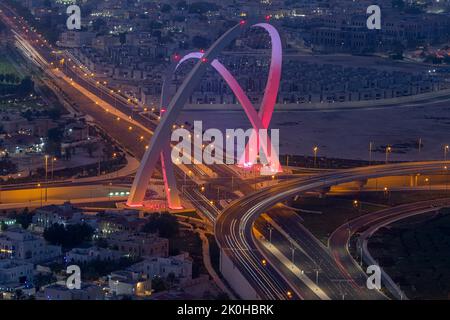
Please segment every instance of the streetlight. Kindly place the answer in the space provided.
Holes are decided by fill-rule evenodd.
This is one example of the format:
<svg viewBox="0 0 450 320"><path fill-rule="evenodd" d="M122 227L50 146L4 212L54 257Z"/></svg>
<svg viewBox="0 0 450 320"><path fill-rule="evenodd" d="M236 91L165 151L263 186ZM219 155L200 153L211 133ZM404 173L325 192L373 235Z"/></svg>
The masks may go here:
<svg viewBox="0 0 450 320"><path fill-rule="evenodd" d="M360 201L356 200L354 200L353 203L354 207L358 209L359 213L361 210L361 205Z"/></svg>
<svg viewBox="0 0 450 320"><path fill-rule="evenodd" d="M447 193L448 189L448 166L444 166L445 176L445 181L446 179L445 186L445 190Z"/></svg>
<svg viewBox="0 0 450 320"><path fill-rule="evenodd" d="M388 162L388 157L389 153L393 152L392 151L392 149L389 145L388 147L387 145L385 153L386 153L385 161L387 165Z"/></svg>
<svg viewBox="0 0 450 320"><path fill-rule="evenodd" d="M315 267L314 271L316 272L316 284L318 287L319 277L319 273L321 270L320 265L321 261L319 261L319 264L316 264Z"/></svg>
<svg viewBox="0 0 450 320"><path fill-rule="evenodd" d="M372 162L372 156L373 142L370 142L369 145L369 166Z"/></svg>
<svg viewBox="0 0 450 320"><path fill-rule="evenodd" d="M49 155L45 155L45 202L47 202L47 192L48 176L48 161Z"/></svg>
<svg viewBox="0 0 450 320"><path fill-rule="evenodd" d="M316 146L313 148L314 156L314 167L316 167L317 155L318 150L318 146Z"/></svg>
<svg viewBox="0 0 450 320"><path fill-rule="evenodd" d="M54 163L57 159L56 157L52 157L51 166L51 181L55 180L54 179Z"/></svg>
<svg viewBox="0 0 450 320"><path fill-rule="evenodd" d="M293 267L296 265L294 265L295 249L296 251L295 245L291 242L290 246L291 252L291 256Z"/></svg>
<svg viewBox="0 0 450 320"><path fill-rule="evenodd" d="M269 231L269 242L272 243L272 233L273 229L274 229L272 225L268 224L267 227Z"/></svg>
<svg viewBox="0 0 450 320"><path fill-rule="evenodd" d="M431 191L431 185L430 180L427 176L427 178L425 178L426 185L427 183L429 188Z"/></svg>
<svg viewBox="0 0 450 320"><path fill-rule="evenodd" d="M447 158L447 154L449 150L449 145L445 145L444 148L444 159L446 162Z"/></svg>

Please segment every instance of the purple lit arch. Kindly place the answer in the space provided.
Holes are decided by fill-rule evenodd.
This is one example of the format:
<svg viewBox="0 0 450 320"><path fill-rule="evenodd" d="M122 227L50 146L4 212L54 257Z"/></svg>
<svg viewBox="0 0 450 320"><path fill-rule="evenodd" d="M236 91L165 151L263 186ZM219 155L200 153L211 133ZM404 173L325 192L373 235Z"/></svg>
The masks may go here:
<svg viewBox="0 0 450 320"><path fill-rule="evenodd" d="M270 69L263 99L258 113L237 81L227 69L216 58L225 47L249 28L248 23L243 21L229 30L216 41L206 53L196 52L188 54L181 59L173 68L173 73L184 62L189 59L195 59L199 60L190 72L172 99L168 101L166 82L163 88L161 98L161 109L164 113L147 149L133 183L127 203L131 207L137 207L142 206L147 188L158 159L161 159L163 175L168 204L171 209L177 209L181 207L171 160L170 159L170 137L171 129L186 102L197 86L205 72L209 63L215 68L228 84L242 106L254 130L268 129L271 120L278 93L281 75L282 59L282 49L280 35L273 26L267 23L258 23L250 26L264 28L270 35L272 44ZM263 150L270 162L270 172L275 173L281 171L281 167L274 149L268 150L266 145L262 143ZM245 163L248 159L240 159L240 163ZM252 164L255 159L249 159ZM270 140L267 145L271 146ZM163 107L167 105L167 110ZM244 155L250 153L246 151Z"/></svg>

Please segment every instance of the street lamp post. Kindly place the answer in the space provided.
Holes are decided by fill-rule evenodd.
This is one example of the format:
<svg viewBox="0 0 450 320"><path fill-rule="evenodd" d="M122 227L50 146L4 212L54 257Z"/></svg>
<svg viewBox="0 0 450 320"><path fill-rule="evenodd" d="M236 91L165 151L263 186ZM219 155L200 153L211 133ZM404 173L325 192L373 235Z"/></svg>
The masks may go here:
<svg viewBox="0 0 450 320"><path fill-rule="evenodd" d="M389 146L387 146L385 152L385 162L387 165L388 161L388 157L391 152L392 152L392 148Z"/></svg>
<svg viewBox="0 0 450 320"><path fill-rule="evenodd" d="M369 145L369 165L371 165L372 161L372 156L373 142L370 142Z"/></svg>
<svg viewBox="0 0 450 320"><path fill-rule="evenodd" d="M291 257L293 266L294 268L295 249L296 251L296 249L293 243L292 242L290 247L291 251Z"/></svg>
<svg viewBox="0 0 450 320"><path fill-rule="evenodd" d="M445 190L447 193L448 189L448 167L446 166L444 166L445 176L445 181L446 179L445 186Z"/></svg>
<svg viewBox="0 0 450 320"><path fill-rule="evenodd" d="M317 159L318 146L316 146L313 148L314 156L314 168L316 167Z"/></svg>
<svg viewBox="0 0 450 320"><path fill-rule="evenodd" d="M269 242L272 243L272 236L273 226L269 224L268 225L267 227L269 231Z"/></svg>
<svg viewBox="0 0 450 320"><path fill-rule="evenodd" d="M51 168L51 181L55 180L54 179L54 162L56 161L56 157L52 157Z"/></svg>
<svg viewBox="0 0 450 320"><path fill-rule="evenodd" d="M48 160L49 156L47 155L45 155L45 202L47 202L47 196L48 180Z"/></svg>
<svg viewBox="0 0 450 320"><path fill-rule="evenodd" d="M447 159L447 155L450 147L449 145L445 145L444 148L444 161L448 160Z"/></svg>

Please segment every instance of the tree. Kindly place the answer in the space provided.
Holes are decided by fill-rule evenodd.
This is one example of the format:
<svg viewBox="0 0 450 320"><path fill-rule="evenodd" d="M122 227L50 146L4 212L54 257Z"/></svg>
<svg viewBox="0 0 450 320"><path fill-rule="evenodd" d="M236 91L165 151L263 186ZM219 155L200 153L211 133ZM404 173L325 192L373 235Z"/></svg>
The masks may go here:
<svg viewBox="0 0 450 320"><path fill-rule="evenodd" d="M179 227L178 222L175 216L168 213L164 213L159 215L152 215L147 223L143 226L142 231L148 233L154 233L158 232L160 237L171 238L177 235L179 231Z"/></svg>
<svg viewBox="0 0 450 320"><path fill-rule="evenodd" d="M164 281L161 277L154 277L152 280L152 289L156 292L160 292L166 290L167 288Z"/></svg>
<svg viewBox="0 0 450 320"><path fill-rule="evenodd" d="M172 11L172 7L168 4L163 4L161 8L161 12L166 13L170 13Z"/></svg>
<svg viewBox="0 0 450 320"><path fill-rule="evenodd" d="M98 149L98 145L95 143L88 143L85 147L87 152L89 156L90 157L92 158L93 157L93 153Z"/></svg>
<svg viewBox="0 0 450 320"><path fill-rule="evenodd" d="M0 226L0 230L2 231L6 231L8 229L8 225L5 225L7 224L3 221L2 221Z"/></svg>
<svg viewBox="0 0 450 320"><path fill-rule="evenodd" d="M60 245L64 247L70 249L82 244L83 243L91 240L94 232L93 228L85 223L80 224L76 224L65 226L61 224L54 224L50 227L45 230L43 235L46 241L54 245Z"/></svg>
<svg viewBox="0 0 450 320"><path fill-rule="evenodd" d="M61 152L61 144L63 136L63 131L59 128L52 128L47 131L48 142L46 145L46 152L50 154L54 154L55 155L60 156Z"/></svg>
<svg viewBox="0 0 450 320"><path fill-rule="evenodd" d="M23 213L13 213L8 216L9 217L16 220L16 224L17 223L21 225L23 229L27 229L31 223L32 221L33 214L29 212L28 208L26 208L21 212Z"/></svg>
<svg viewBox="0 0 450 320"><path fill-rule="evenodd" d="M61 116L61 109L56 107L49 109L48 112L48 116L53 120L58 120Z"/></svg>
<svg viewBox="0 0 450 320"><path fill-rule="evenodd" d="M22 79L18 88L21 95L27 95L33 91L34 89L34 83L31 79L30 77L25 77L27 78Z"/></svg>

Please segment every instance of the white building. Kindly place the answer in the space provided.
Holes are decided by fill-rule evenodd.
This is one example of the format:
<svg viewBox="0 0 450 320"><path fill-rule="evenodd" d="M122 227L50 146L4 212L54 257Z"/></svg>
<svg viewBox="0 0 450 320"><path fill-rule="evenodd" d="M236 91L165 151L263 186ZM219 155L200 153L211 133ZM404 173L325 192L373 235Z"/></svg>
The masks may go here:
<svg viewBox="0 0 450 320"><path fill-rule="evenodd" d="M36 209L35 213L32 219L33 226L33 230L43 232L45 229L50 227L55 224L60 224L64 225L80 223L83 217L81 210L77 209L67 202L62 205L51 205Z"/></svg>
<svg viewBox="0 0 450 320"><path fill-rule="evenodd" d="M75 248L70 251L66 253L65 260L66 263L86 263L97 260L106 261L112 261L120 259L124 255L119 252L115 250L108 249L96 247L92 247L88 248Z"/></svg>
<svg viewBox="0 0 450 320"><path fill-rule="evenodd" d="M0 287L11 287L31 281L33 277L33 270L34 268L33 264L26 262L22 262L14 260L5 259L0 261Z"/></svg>
<svg viewBox="0 0 450 320"><path fill-rule="evenodd" d="M142 278L139 274L129 271L117 271L109 274L109 288L111 296L134 296L143 297L151 295L151 280Z"/></svg>
<svg viewBox="0 0 450 320"><path fill-rule="evenodd" d="M148 258L130 267L129 270L145 275L147 278L151 279L155 277L167 278L169 274L173 274L180 284L182 284L191 280L192 280L192 261L187 252L179 255L165 258L160 257Z"/></svg>
<svg viewBox="0 0 450 320"><path fill-rule="evenodd" d="M0 235L0 259L5 258L10 259L21 260L25 262L36 263L50 261L62 255L60 246L48 245L44 239L31 233L28 231L17 228L2 232Z"/></svg>
<svg viewBox="0 0 450 320"><path fill-rule="evenodd" d="M42 294L35 297L40 300L104 300L104 293L101 287L91 284L82 284L80 289L69 289L64 285L55 284L45 287Z"/></svg>

